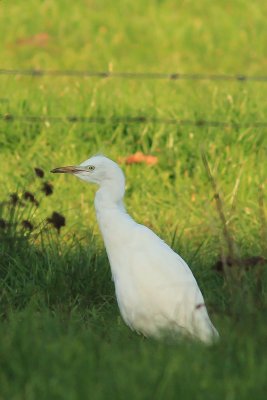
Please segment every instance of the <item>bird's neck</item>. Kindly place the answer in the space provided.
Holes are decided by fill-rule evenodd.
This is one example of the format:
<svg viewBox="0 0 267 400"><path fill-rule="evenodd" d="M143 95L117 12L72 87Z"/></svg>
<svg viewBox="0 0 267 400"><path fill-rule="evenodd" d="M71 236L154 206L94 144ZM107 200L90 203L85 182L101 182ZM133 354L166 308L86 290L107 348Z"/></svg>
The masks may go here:
<svg viewBox="0 0 267 400"><path fill-rule="evenodd" d="M100 212L102 210L109 209L120 208L123 203L123 199L125 190L124 182L120 182L122 183L120 184L111 180L110 181L104 182L96 193L95 200L95 204L96 210Z"/></svg>
<svg viewBox="0 0 267 400"><path fill-rule="evenodd" d="M112 191L107 186L103 186L96 192L95 203L96 214L98 222L105 244L106 248L111 264L117 249L121 247L127 238L129 224L135 223L127 213L123 204L123 198L124 188L120 194L118 190Z"/></svg>

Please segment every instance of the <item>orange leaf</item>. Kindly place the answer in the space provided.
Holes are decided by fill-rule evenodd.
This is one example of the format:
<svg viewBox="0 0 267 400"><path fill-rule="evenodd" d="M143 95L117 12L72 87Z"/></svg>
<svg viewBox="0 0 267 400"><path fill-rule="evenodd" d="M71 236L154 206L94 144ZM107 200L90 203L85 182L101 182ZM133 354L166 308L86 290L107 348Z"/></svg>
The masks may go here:
<svg viewBox="0 0 267 400"><path fill-rule="evenodd" d="M44 32L40 32L42 33L38 33L32 36L20 39L17 40L16 43L21 46L28 45L39 47L43 47L47 45L50 38L49 34Z"/></svg>
<svg viewBox="0 0 267 400"><path fill-rule="evenodd" d="M153 165L157 164L158 160L159 159L155 156L150 155L146 155L139 151L134 154L130 155L124 159L125 163L129 165L131 164L144 163L148 165Z"/></svg>
<svg viewBox="0 0 267 400"><path fill-rule="evenodd" d="M153 165L157 164L158 160L158 158L156 156L148 155L146 156L144 157L146 157L145 162L148 165Z"/></svg>

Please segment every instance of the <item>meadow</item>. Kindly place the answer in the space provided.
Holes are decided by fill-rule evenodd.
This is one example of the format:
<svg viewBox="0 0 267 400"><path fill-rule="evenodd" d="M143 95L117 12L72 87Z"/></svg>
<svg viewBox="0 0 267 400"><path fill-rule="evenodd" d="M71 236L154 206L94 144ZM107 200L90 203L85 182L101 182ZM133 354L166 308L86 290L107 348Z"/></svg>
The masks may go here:
<svg viewBox="0 0 267 400"><path fill-rule="evenodd" d="M266 327L267 296L266 193L267 126L252 126L257 122L267 122L266 81L134 79L65 76L31 76L5 74L4 70L26 70L30 69L125 72L222 74L264 76L267 64L266 39L266 4L258 0L250 3L242 0L220 2L155 0L147 3L140 1L81 0L71 3L64 0L28 1L26 5L16 1L0 1L0 164L0 399L18 400L51 399L221 399L265 399L267 386ZM121 164L127 178L125 203L128 211L137 221L150 227L186 260L192 269L206 300L211 318L221 335L221 341L210 347L186 340L174 342L146 339L129 330L119 316L108 261L95 217L93 201L96 188L69 176L55 176L49 173L52 168L79 163L96 153L103 153ZM129 118L144 117L163 119L226 121L229 126L183 125L148 121L130 122ZM124 158L138 151L158 157L157 165L125 164ZM218 262L229 257L229 237L235 254L233 265L218 271ZM105 118L101 123L50 119L65 116ZM65 217L65 225L54 220L53 212ZM218 212L218 192L224 219ZM24 120L28 117L42 116L41 120ZM42 169L44 176L36 174L35 168Z"/></svg>

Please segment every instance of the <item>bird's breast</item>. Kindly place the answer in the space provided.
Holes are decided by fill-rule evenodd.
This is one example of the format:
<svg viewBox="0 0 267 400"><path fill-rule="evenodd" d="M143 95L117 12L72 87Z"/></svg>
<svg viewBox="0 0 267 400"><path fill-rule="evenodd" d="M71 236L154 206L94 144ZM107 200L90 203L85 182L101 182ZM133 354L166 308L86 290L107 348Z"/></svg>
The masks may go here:
<svg viewBox="0 0 267 400"><path fill-rule="evenodd" d="M122 247L126 242L130 242L131 235L132 235L135 223L126 212L116 209L97 210L96 214L100 230L102 234L107 250L109 250L108 248L114 249L118 246Z"/></svg>

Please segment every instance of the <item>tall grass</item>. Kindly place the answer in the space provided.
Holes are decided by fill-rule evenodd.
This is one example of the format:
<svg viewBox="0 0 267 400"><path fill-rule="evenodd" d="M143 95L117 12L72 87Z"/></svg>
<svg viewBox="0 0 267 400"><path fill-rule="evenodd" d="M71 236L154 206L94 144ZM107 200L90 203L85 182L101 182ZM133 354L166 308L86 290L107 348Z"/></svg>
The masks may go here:
<svg viewBox="0 0 267 400"><path fill-rule="evenodd" d="M266 247L266 128L182 126L147 123L133 124L121 123L103 124L0 121L0 186L0 399L105 399L109 398L158 399L166 398L203 399L264 399L266 391L266 310L267 306ZM31 68L126 71L225 73L234 74L263 75L266 69L265 20L266 5L259 1L249 3L244 0L220 3L184 1L121 2L80 0L73 3L29 0L26 7L19 2L0 2L1 68ZM103 152L121 164L127 178L126 207L136 220L150 227L183 256L192 269L204 294L211 317L222 338L217 344L209 348L186 340L174 343L147 340L130 331L121 320L117 307L107 258L95 219L93 200L95 188L67 176L51 177L49 171L54 167L80 162L97 152ZM0 114L56 116L77 115L92 117L145 116L251 123L267 120L266 105L267 86L263 83L126 80L67 77L15 77L0 75ZM122 159L137 150L158 156L158 165L124 165ZM56 226L55 213L65 217L65 225ZM44 178L35 178L34 167L43 168ZM53 187L53 195L45 195L44 183ZM33 193L37 203L32 202L25 192ZM204 165L201 152L205 154Z"/></svg>

